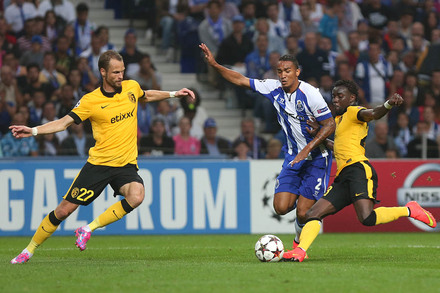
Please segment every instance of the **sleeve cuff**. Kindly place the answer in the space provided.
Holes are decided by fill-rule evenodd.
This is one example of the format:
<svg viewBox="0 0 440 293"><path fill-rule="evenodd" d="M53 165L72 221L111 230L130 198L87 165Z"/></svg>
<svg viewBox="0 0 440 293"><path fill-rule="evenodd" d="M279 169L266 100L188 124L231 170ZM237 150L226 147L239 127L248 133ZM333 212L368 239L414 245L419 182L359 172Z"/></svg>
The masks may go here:
<svg viewBox="0 0 440 293"><path fill-rule="evenodd" d="M71 112L67 114L71 117L72 117L75 123L75 124L79 124L83 122L82 121L80 117L75 113L71 111Z"/></svg>
<svg viewBox="0 0 440 293"><path fill-rule="evenodd" d="M330 113L327 114L322 116L316 117L317 122L318 121L322 121L332 117L332 114Z"/></svg>
<svg viewBox="0 0 440 293"><path fill-rule="evenodd" d="M251 89L255 91L255 80L251 78L250 80L249 78L250 84Z"/></svg>

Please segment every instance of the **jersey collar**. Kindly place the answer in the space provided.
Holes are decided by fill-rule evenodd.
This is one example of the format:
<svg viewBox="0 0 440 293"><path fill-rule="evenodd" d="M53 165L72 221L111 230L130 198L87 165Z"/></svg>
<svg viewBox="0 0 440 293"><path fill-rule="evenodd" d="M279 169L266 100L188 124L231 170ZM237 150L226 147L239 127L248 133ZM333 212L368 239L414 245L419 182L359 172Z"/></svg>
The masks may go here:
<svg viewBox="0 0 440 293"><path fill-rule="evenodd" d="M122 86L121 89L119 91L111 92L107 92L104 90L102 86L101 85L100 89L103 95L107 97L112 98L115 94L119 93L117 94L120 94L122 90Z"/></svg>
<svg viewBox="0 0 440 293"><path fill-rule="evenodd" d="M284 91L286 94L289 100L289 102L291 101L291 97L298 89L301 83L301 82L300 80L297 86L290 94Z"/></svg>

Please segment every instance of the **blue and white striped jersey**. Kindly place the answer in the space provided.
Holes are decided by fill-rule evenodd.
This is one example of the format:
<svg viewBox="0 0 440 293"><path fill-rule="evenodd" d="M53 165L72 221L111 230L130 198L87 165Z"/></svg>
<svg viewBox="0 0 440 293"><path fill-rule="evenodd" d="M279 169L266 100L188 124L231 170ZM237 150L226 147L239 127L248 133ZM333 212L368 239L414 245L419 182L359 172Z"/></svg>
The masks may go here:
<svg viewBox="0 0 440 293"><path fill-rule="evenodd" d="M270 100L276 109L278 116L278 120L286 136L287 140L286 152L290 155L296 156L313 138L306 130L307 125L306 121L312 117L319 121L321 121L332 117L331 112L318 89L303 81L301 81L296 91L290 94L286 93L282 88L280 80L270 79L262 80L250 79L250 85L253 90L261 94ZM329 153L323 144L320 147L313 150L306 159L311 160L312 158L327 157Z"/></svg>

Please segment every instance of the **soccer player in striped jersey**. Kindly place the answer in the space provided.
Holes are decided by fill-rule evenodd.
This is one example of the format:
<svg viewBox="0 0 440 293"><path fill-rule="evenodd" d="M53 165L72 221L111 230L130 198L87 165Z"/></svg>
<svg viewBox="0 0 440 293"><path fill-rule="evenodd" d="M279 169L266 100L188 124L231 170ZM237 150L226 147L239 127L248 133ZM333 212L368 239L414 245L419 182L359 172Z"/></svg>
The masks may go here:
<svg viewBox="0 0 440 293"><path fill-rule="evenodd" d="M397 92L389 98L385 103L372 109L368 109L358 105L358 86L352 81L340 80L335 83L332 93L333 104L337 115L335 119L337 124L334 142L327 140L326 146L334 150L337 166L337 173L334 182L323 196L306 214L306 224L302 232L298 246L293 250L285 252L283 256L283 260L302 262L306 256L306 252L320 231L322 218L334 214L349 205L353 204L359 221L366 226L373 226L394 221L401 217L410 217L420 221L432 228L436 227L436 221L432 214L424 209L415 201L408 202L405 207L379 207L374 210L378 180L376 172L365 156L365 142L368 131L368 121L377 120L385 116L392 107L402 105L403 99ZM309 121L309 131L312 135L319 127L315 122Z"/></svg>
<svg viewBox="0 0 440 293"><path fill-rule="evenodd" d="M36 249L53 234L62 221L77 209L79 205L87 206L99 196L107 185L111 185L116 194L124 196L122 200L112 205L88 225L78 228L75 232L77 238L76 245L83 252L92 232L98 228L104 227L122 218L142 203L145 194L143 180L138 174L137 157L138 153L137 144L137 109L139 100L150 102L163 100L174 97L195 99L194 93L186 88L172 92L153 90L144 91L135 80L123 80L125 68L122 56L115 51L110 50L101 54L98 63L103 84L95 90L83 96L71 112L62 118L33 128L21 125L13 125L9 127L16 138L20 138L54 133L64 130L73 123L78 124L85 120L90 120L94 137L96 141L95 146L90 149L87 162L76 177L60 204L42 220L29 244L18 256L11 260L11 264L25 263L32 257Z"/></svg>
<svg viewBox="0 0 440 293"><path fill-rule="evenodd" d="M335 122L329 109L318 89L305 82L298 79L300 72L299 65L295 57L291 55L284 55L279 60L277 68L278 80L272 79L260 80L248 78L237 72L220 65L215 60L210 50L204 43L200 47L208 64L218 71L221 76L235 85L254 90L269 99L277 111L277 118L287 138L287 143L284 147L286 153L284 162L276 183L273 204L276 214L283 215L296 208L296 219L295 224L296 236L293 244L294 248L299 242L299 236L305 221L305 214L322 195L327 188L330 173L332 156L323 144L324 140L335 131ZM317 121L321 127L316 136L310 135L307 130L307 122L310 118Z"/></svg>

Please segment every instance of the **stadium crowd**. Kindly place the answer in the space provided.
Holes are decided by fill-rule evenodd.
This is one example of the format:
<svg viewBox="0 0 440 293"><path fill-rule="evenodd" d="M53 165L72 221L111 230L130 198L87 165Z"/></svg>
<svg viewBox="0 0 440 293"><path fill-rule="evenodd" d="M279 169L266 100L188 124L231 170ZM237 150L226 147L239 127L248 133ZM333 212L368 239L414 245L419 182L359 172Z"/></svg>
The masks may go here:
<svg viewBox="0 0 440 293"><path fill-rule="evenodd" d="M361 1L339 0L183 0L151 1L135 1L140 8L154 9L156 18L148 21L148 25L160 41L157 45L160 54L165 55L168 62L179 62L182 73L197 73L198 78L236 101L237 108L253 112L252 117L243 117L240 136L231 142L217 135L217 123L202 106L200 93L195 88L196 102L190 103L183 99L178 104L164 101L154 104L138 104L138 138L140 156L183 155L208 154L212 156L225 155L238 160L244 159L283 158L282 143L285 139L279 127L274 109L263 96L234 86L222 79L204 63L198 45L202 42L208 45L220 64L233 68L248 77L258 79L277 78L276 66L280 55L289 54L296 56L301 67L300 79L317 86L331 109L331 86L338 79L355 80L360 88L360 98L362 106L371 107L384 103L388 96L397 92L404 98L404 106L391 110L387 117L369 126L373 134L366 144L366 155L370 158L422 158L422 145L427 144L427 158L439 158L440 139L440 2L432 0L369 0ZM161 89L162 78L148 52L142 52L137 45L137 31L131 28L125 32L123 48L116 48L109 40L109 27L103 26L97 27L89 17L89 7L85 2L74 6L69 0L51 0L37 1L5 0L0 22L0 157L73 155L85 157L94 142L89 124L74 125L65 131L52 135L14 139L8 129L11 124L34 126L58 119L69 113L82 96L100 85L98 60L101 53L110 49L119 51L125 62L127 78L136 79L143 89ZM109 7L113 6L122 16L131 17L129 9L116 5L116 1L107 1Z"/></svg>

